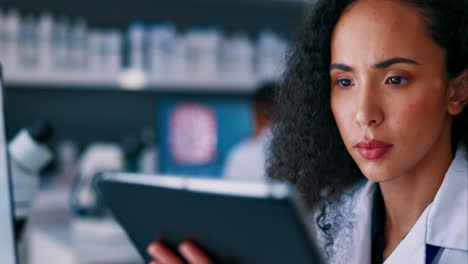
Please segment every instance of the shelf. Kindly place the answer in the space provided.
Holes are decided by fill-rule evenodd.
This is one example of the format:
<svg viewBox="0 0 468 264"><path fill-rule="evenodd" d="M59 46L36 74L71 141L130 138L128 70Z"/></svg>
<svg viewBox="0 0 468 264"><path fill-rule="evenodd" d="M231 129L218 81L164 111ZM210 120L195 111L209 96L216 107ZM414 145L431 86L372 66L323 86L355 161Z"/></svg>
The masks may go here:
<svg viewBox="0 0 468 264"><path fill-rule="evenodd" d="M184 92L217 93L253 93L257 87L263 83L270 80L252 78L224 79L161 79L149 80L143 86L134 88L125 88L121 81L114 77L81 75L80 76L63 73L52 76L28 76L27 74L20 76L6 76L5 83L7 87L32 87L52 89L72 89L109 90L144 91L167 92Z"/></svg>
<svg viewBox="0 0 468 264"><path fill-rule="evenodd" d="M5 107L7 126L7 135L10 139L22 128L29 125L36 119L50 121L55 127L55 140L72 139L82 144L98 141L117 141L129 135L140 133L143 128L155 128L155 117L156 105L159 99L166 96L185 96L250 100L251 95L264 80L239 78L207 80L189 78L182 80L150 80L140 89L124 89L114 73L110 78L103 75L58 73L46 75L31 71L25 73L16 71L6 72ZM270 29L287 39L301 21L307 0L240 0L164 0L160 1L144 0L107 0L97 1L91 0L73 1L51 0L38 1L22 0L7 0L2 2L1 10L17 9L21 14L29 14L36 17L46 10L56 16L74 21L79 17L85 18L90 28L105 30L114 29L127 32L129 25L137 20L148 26L161 21L170 21L176 25L178 32L184 33L194 26L206 26L217 25L225 34L246 33L254 40L264 29Z"/></svg>
<svg viewBox="0 0 468 264"><path fill-rule="evenodd" d="M29 76L26 74L20 77L16 76L10 77L5 75L5 82L6 86L32 86L53 88L66 87L91 88L95 88L98 87L102 88L107 87L118 87L118 84L116 80L112 78L99 78L86 76L78 77L73 77L69 76L65 73L61 74L58 74L53 77L36 76L34 77Z"/></svg>

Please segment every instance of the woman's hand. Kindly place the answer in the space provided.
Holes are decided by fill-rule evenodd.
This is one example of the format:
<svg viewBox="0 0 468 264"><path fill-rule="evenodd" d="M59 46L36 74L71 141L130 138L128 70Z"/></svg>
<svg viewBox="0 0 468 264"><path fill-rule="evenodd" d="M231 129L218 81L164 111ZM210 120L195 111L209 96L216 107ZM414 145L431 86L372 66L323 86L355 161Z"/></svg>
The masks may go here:
<svg viewBox="0 0 468 264"><path fill-rule="evenodd" d="M161 242L154 242L149 245L147 250L149 255L154 259L150 264L184 264L187 262L190 264L213 264L207 254L205 253L194 243L190 241L185 241L180 244L178 249L181 255L184 257L185 261L181 259Z"/></svg>

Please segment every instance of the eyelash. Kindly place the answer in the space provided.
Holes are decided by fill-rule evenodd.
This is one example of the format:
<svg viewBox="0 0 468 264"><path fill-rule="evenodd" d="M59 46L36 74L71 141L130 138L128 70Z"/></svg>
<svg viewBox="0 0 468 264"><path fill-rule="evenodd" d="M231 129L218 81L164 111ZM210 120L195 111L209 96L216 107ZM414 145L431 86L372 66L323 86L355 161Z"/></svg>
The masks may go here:
<svg viewBox="0 0 468 264"><path fill-rule="evenodd" d="M406 83L410 80L408 78L400 76L390 76L385 80L385 84L390 85L401 85ZM344 78L342 79L338 79L336 82L336 84L340 86L342 88L346 88L352 85L352 81L349 79ZM400 83L395 84L389 83L392 78L397 78L397 81L398 79ZM348 81L349 83L349 85L344 85L343 86L342 81Z"/></svg>

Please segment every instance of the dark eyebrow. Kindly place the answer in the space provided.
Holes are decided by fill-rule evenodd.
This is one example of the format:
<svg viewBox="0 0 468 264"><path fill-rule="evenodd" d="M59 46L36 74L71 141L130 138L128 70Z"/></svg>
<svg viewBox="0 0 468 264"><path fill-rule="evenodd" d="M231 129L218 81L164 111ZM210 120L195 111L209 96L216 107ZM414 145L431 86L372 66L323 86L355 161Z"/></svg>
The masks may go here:
<svg viewBox="0 0 468 264"><path fill-rule="evenodd" d="M352 72L353 70L353 68L347 65L338 63L339 64L331 64L330 67L330 71L334 70L332 69L337 69L348 72Z"/></svg>
<svg viewBox="0 0 468 264"><path fill-rule="evenodd" d="M375 68L381 69L386 68L394 64L401 63L405 63L409 64L420 65L420 63L414 60L406 58L399 57L395 57L378 63L373 66Z"/></svg>
<svg viewBox="0 0 468 264"><path fill-rule="evenodd" d="M384 61L377 63L373 66L374 68L381 69L386 68L394 64L400 63L404 63L417 65L421 65L420 63L414 60L406 58L398 57L393 57L395 58L388 59ZM336 64L331 64L330 67L330 71L337 69L348 72L352 72L353 68L345 64L338 63Z"/></svg>

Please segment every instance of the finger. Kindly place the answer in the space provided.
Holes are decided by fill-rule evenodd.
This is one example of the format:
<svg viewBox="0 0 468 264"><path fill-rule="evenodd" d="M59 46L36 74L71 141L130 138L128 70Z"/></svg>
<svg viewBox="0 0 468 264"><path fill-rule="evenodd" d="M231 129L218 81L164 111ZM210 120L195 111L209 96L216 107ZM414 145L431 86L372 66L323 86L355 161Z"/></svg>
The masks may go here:
<svg viewBox="0 0 468 264"><path fill-rule="evenodd" d="M186 241L182 243L181 243L179 247L179 251L183 256L186 260L188 260L190 264L213 264L212 260L211 260L207 254L206 254L194 243L190 241Z"/></svg>
<svg viewBox="0 0 468 264"><path fill-rule="evenodd" d="M164 263L154 260L152 260L152 261L147 264L162 264Z"/></svg>
<svg viewBox="0 0 468 264"><path fill-rule="evenodd" d="M155 259L157 264L184 264L184 262L175 254L168 248L163 244L159 242L155 242L155 243L150 244L147 250L150 255Z"/></svg>

